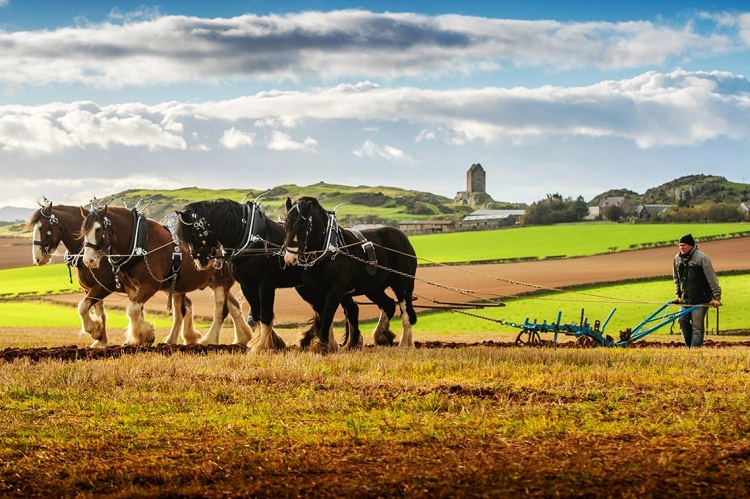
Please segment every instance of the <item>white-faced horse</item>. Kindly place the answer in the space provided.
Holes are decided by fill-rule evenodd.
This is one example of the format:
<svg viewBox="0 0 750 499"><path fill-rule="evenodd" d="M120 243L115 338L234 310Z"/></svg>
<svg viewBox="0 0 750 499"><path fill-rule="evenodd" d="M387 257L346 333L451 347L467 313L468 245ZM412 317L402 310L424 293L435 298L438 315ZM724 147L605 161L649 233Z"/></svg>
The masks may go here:
<svg viewBox="0 0 750 499"><path fill-rule="evenodd" d="M208 333L197 341L202 344L219 344L221 326L228 313L234 322L234 343L246 344L252 339L252 331L243 318L241 309L230 291L235 281L227 270L213 267L200 271L192 265L182 265L182 255L187 253L186 248L180 246L169 229L139 212L122 207L105 206L90 210L80 226L84 241L83 262L89 268L109 267L114 275L115 285L123 287L131 302L126 311L129 321L125 344L151 344L154 339L154 328L144 319L144 304L159 290L166 291L170 296L178 296L194 290L210 287L214 294L214 307L213 320ZM175 339L174 329L164 341L171 344Z"/></svg>

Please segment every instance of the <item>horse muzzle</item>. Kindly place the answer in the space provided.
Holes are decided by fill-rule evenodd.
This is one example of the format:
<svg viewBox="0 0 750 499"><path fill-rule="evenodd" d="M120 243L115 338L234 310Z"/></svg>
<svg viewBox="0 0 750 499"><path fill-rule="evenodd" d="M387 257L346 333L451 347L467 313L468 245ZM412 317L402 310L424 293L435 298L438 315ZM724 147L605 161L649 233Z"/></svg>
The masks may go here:
<svg viewBox="0 0 750 499"><path fill-rule="evenodd" d="M286 248L284 252L284 260L287 265L295 266L299 264L299 256L298 252L296 248Z"/></svg>

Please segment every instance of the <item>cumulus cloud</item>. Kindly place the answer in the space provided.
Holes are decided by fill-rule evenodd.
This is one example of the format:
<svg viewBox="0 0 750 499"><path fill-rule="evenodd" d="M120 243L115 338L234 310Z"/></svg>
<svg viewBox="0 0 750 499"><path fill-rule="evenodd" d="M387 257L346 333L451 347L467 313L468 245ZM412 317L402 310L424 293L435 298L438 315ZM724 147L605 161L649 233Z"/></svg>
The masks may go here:
<svg viewBox="0 0 750 499"><path fill-rule="evenodd" d="M690 20L680 26L642 21L613 23L585 22L530 21L451 15L430 16L408 13L377 13L361 10L347 10L259 16L249 14L230 18L204 18L180 16L161 16L157 10L126 15L113 13L108 22L40 31L0 32L0 81L38 84L77 82L100 87L146 86L191 81L224 81L228 79L258 79L299 81L307 76L329 81L339 77L378 78L416 77L493 71L505 65L525 65L561 68L591 67L617 69L642 67L712 53L722 53L736 49L739 42L748 47L748 14L705 20L714 23L715 32L698 33Z"/></svg>
<svg viewBox="0 0 750 499"><path fill-rule="evenodd" d="M308 153L315 153L316 151L317 141L310 137L305 138L304 140L300 142L296 141L289 135L278 130L273 130L266 139L266 146L269 150L276 151L292 151Z"/></svg>
<svg viewBox="0 0 750 499"><path fill-rule="evenodd" d="M33 206L37 200L45 197L55 204L61 204L82 205L94 197L103 198L113 193L133 189L174 189L184 186L178 181L169 177L154 175L128 175L121 177L113 177L109 176L105 178L90 177L82 178L35 178L5 177L4 181L16 186L16 193L4 197L5 205L12 206ZM119 199L114 203L119 205Z"/></svg>
<svg viewBox="0 0 750 499"><path fill-rule="evenodd" d="M353 154L358 157L373 157L382 158L388 160L396 160L407 161L412 159L401 150L397 148L388 145L380 146L368 139L359 147L352 151Z"/></svg>
<svg viewBox="0 0 750 499"><path fill-rule="evenodd" d="M23 152L34 154L49 154L72 148L83 148L94 147L107 150L110 146L117 145L136 147L144 147L150 150L167 149L184 149L187 142L180 136L181 128L169 120L162 122L164 116L140 115L145 107L132 105L99 107L89 102L78 102L70 104L57 103L34 107L14 106L0 106L0 151Z"/></svg>
<svg viewBox="0 0 750 499"><path fill-rule="evenodd" d="M225 131L220 141L221 145L229 149L236 149L242 147L252 147L256 136L256 134L252 132L242 132L233 127L226 131Z"/></svg>
<svg viewBox="0 0 750 499"><path fill-rule="evenodd" d="M74 149L105 149L115 146L153 150L180 150L220 146L231 149L256 145L257 133L241 131L241 124L269 127L283 123L294 126L290 130L319 130L337 123L361 129L361 123L397 123L413 128L414 142L439 141L458 146L475 142L525 144L539 137L612 137L635 143L642 148L691 145L722 137L742 141L750 137L750 80L727 72L692 72L679 70L669 73L647 72L630 79L603 82L580 87L499 88L436 90L412 88L387 88L365 85L358 89L335 87L302 92L265 93L228 100L199 103L171 103L159 105L124 104L101 107L89 102L35 106L0 106L0 151L48 154ZM310 136L300 139L273 127L262 139L267 150L317 153L318 141ZM407 157L401 150L368 141L354 149L355 155L395 159Z"/></svg>

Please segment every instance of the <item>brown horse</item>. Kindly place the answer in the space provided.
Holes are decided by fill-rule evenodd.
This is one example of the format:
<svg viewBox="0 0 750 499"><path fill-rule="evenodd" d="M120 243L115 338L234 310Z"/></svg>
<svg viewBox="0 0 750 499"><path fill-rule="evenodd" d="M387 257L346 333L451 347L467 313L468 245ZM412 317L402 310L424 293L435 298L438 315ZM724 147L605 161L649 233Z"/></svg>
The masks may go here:
<svg viewBox="0 0 750 499"><path fill-rule="evenodd" d="M115 291L116 285L111 266L103 266L97 269L89 269L82 264L83 239L80 233L80 228L88 212L80 207L76 206L55 205L45 200L40 209L34 213L27 224L26 229L33 231L32 244L32 257L35 264L40 266L50 262L54 253L62 242L67 250L64 259L70 271L74 270L79 283L86 293L78 305L78 311L82 321L82 332L90 335L94 341L89 347L104 347L109 343L106 326L107 316L104 299ZM180 306L175 306L173 312L173 330L167 338L175 340L181 328L184 343L193 343L202 336L193 328L192 303L186 294L175 295L175 302ZM90 313L93 307L95 317Z"/></svg>
<svg viewBox="0 0 750 499"><path fill-rule="evenodd" d="M235 281L227 270L213 267L200 271L192 265L182 265L182 255L189 255L187 249L178 243L169 229L155 221L147 218L137 211L121 207L104 206L90 210L80 226L84 241L83 261L86 266L92 269L100 268L103 258L114 274L115 286L124 288L131 302L126 311L129 321L125 344L151 344L154 339L154 330L152 325L145 321L143 310L145 302L160 290L176 295L210 286L214 293L214 308L213 321L208 333L197 342L204 344L218 343L222 324L227 315L231 315L234 325L234 344L246 344L252 339L252 331L245 321L239 304L230 291ZM165 343L174 339L168 336Z"/></svg>

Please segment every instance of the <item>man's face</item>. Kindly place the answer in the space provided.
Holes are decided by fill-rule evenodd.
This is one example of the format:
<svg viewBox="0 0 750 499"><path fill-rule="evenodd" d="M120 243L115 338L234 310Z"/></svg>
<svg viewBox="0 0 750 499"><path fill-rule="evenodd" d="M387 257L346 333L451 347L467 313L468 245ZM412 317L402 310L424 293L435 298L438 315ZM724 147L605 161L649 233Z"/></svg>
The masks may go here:
<svg viewBox="0 0 750 499"><path fill-rule="evenodd" d="M690 245L685 243L679 243L679 250L682 255L689 253L692 249L694 247Z"/></svg>

